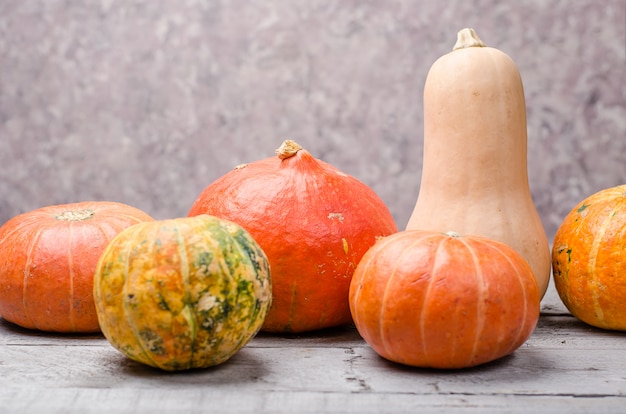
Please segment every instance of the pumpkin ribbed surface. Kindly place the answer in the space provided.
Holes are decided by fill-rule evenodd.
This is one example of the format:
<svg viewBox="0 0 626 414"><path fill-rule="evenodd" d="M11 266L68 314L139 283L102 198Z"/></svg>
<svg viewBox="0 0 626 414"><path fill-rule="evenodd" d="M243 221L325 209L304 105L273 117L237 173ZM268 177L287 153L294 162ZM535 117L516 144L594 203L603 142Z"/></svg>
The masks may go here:
<svg viewBox="0 0 626 414"><path fill-rule="evenodd" d="M588 197L575 206L564 219L555 235L552 252L553 275L556 289L563 303L574 316L586 323L603 329L626 330L626 264L624 251L626 244L626 184L602 190Z"/></svg>
<svg viewBox="0 0 626 414"><path fill-rule="evenodd" d="M173 219L135 225L122 232L111 242L100 259L94 283L94 296L102 331L112 345L133 360L165 370L181 370L213 366L226 361L250 340L259 331L271 301L271 282L268 261L263 251L247 232L237 224L206 215L196 217Z"/></svg>
<svg viewBox="0 0 626 414"><path fill-rule="evenodd" d="M277 151L277 156L241 165L213 182L202 191L188 212L190 216L206 213L234 221L249 231L267 254L272 269L273 303L262 329L269 332L303 332L351 323L348 294L351 277L361 257L377 238L397 232L396 225L387 207L371 188L327 163L317 159L293 141L285 141Z"/></svg>
<svg viewBox="0 0 626 414"><path fill-rule="evenodd" d="M153 220L149 215L138 209L121 203L101 201L87 201L43 207L14 217L0 227L0 314L6 320L26 328L58 332L96 332L100 331L93 299L93 277L98 259L110 240L125 228L140 222Z"/></svg>
<svg viewBox="0 0 626 414"><path fill-rule="evenodd" d="M480 237L451 235L426 231L403 231L379 240L364 256L353 277L350 292L350 306L358 332L378 354L389 360L412 366L442 368L465 368L491 361L513 352L530 336L538 320L540 296L536 281L527 262L511 248L499 242Z"/></svg>

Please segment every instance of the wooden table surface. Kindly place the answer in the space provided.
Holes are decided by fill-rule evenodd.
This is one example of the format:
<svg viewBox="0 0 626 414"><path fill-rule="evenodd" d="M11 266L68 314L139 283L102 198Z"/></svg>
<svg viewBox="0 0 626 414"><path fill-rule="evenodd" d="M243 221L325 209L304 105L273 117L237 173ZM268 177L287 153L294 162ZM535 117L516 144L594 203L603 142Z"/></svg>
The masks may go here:
<svg viewBox="0 0 626 414"><path fill-rule="evenodd" d="M514 354L497 361L471 369L448 371L409 368L388 362L375 354L352 327L296 336L276 336L260 334L226 363L209 369L170 373L160 371L131 361L116 350L100 335L54 335L23 330L0 319L0 413L134 413L388 413L470 412L477 413L503 412L512 413L626 413L626 333L599 330L577 321L564 307L551 287L542 302L542 314L534 334Z"/></svg>

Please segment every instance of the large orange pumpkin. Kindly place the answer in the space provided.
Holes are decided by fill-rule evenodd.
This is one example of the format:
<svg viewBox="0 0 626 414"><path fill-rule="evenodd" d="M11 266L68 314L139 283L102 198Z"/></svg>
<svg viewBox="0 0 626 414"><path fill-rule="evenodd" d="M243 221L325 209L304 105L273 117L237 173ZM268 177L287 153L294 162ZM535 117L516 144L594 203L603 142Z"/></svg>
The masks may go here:
<svg viewBox="0 0 626 414"><path fill-rule="evenodd" d="M411 366L449 369L470 367L497 359L513 352L530 336L539 318L540 292L530 266L517 252L503 243L477 236L464 236L417 230L406 230L379 240L363 257L353 277L350 292L350 305L355 324L362 337L381 356L392 361Z"/></svg>
<svg viewBox="0 0 626 414"><path fill-rule="evenodd" d="M96 332L100 330L93 298L93 277L100 255L111 239L124 229L135 223L154 220L142 210L121 203L102 201L85 202L48 206L18 215L7 221L0 229L0 315L6 320L25 328L61 332Z"/></svg>
<svg viewBox="0 0 626 414"><path fill-rule="evenodd" d="M261 330L268 332L303 332L351 323L351 317L348 302L348 294L351 277L362 256L377 238L396 232L397 228L389 210L373 190L359 180L340 171L331 165L315 158L293 141L285 141L277 151L277 156L239 166L215 181L204 189L193 204L189 212L190 216L206 213L238 223L250 233L268 256L272 274L273 302Z"/></svg>
<svg viewBox="0 0 626 414"><path fill-rule="evenodd" d="M602 190L588 197L575 206L564 219L554 238L552 253L553 275L556 289L562 301L573 315L587 324L605 329L626 331L626 230L626 184Z"/></svg>

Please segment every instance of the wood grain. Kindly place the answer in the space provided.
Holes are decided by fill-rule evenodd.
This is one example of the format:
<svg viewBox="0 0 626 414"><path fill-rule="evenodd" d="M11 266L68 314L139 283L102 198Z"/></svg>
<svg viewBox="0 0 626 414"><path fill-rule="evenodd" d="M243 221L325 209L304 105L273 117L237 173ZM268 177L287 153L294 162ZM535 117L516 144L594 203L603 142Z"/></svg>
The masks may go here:
<svg viewBox="0 0 626 414"><path fill-rule="evenodd" d="M533 334L526 343L510 356L472 369L445 371L410 368L387 361L380 357L362 340L353 325L299 336L260 334L225 364L208 369L168 373L133 362L116 350L100 335L56 335L23 329L0 319L0 413L152 413L156 412L287 413L383 413L416 411L423 412L560 412L577 413L600 412L624 412L626 400L626 333L606 331L591 327L573 318L558 302L558 298L549 292L544 299L542 315Z"/></svg>

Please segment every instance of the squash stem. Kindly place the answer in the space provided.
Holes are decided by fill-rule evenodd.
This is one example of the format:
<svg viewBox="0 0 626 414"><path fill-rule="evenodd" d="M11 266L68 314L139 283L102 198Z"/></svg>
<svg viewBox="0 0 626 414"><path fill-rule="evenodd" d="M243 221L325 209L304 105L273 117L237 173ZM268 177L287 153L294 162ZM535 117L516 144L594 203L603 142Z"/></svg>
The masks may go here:
<svg viewBox="0 0 626 414"><path fill-rule="evenodd" d="M95 215L95 211L88 209L81 210L70 210L54 215L55 220L68 221L82 221L87 220L91 218Z"/></svg>
<svg viewBox="0 0 626 414"><path fill-rule="evenodd" d="M303 148L295 142L291 140L285 140L281 145L276 151L276 153L281 160L291 157L297 153L297 152Z"/></svg>
<svg viewBox="0 0 626 414"><path fill-rule="evenodd" d="M464 28L457 33L457 41L453 48L455 50L472 47L486 47L486 45L478 36L475 30L471 28Z"/></svg>

